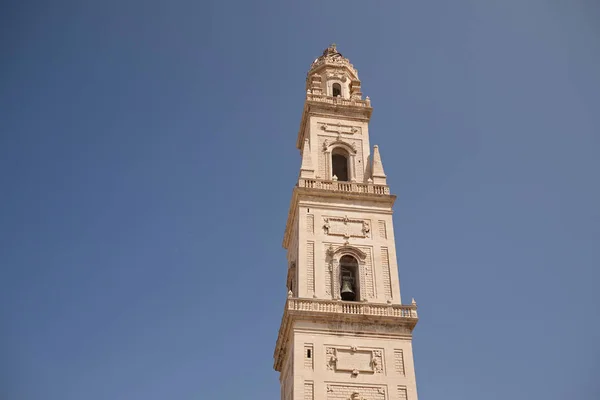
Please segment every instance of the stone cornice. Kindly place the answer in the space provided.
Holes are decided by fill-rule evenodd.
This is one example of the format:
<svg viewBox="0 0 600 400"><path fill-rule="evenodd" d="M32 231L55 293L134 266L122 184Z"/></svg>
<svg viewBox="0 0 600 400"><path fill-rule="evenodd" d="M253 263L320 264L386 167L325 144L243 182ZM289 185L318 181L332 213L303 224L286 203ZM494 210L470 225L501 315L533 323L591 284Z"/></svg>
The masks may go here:
<svg viewBox="0 0 600 400"><path fill-rule="evenodd" d="M329 300L294 298L288 298L285 306L274 354L274 369L280 372L284 360L288 341L290 337L290 331L296 321L306 320L315 322L336 323L348 323L369 324L368 329L374 331L383 328L398 335L411 335L418 321L417 304L407 305L351 302L335 300Z"/></svg>
<svg viewBox="0 0 600 400"><path fill-rule="evenodd" d="M350 119L369 122L373 110L370 104L370 100L354 100L345 99L340 97L335 97L324 95L319 95L307 93L296 144L297 148L301 149L304 139L306 129L306 125L310 116L319 114L319 115L335 117L345 117Z"/></svg>
<svg viewBox="0 0 600 400"><path fill-rule="evenodd" d="M368 184L346 183L344 181L343 185L355 185L347 187L351 188L366 188L366 191L349 191L337 190L328 186L327 189L311 187L302 187L298 186L294 187L290 204L282 245L286 250L288 247L293 227L293 223L298 209L298 202L303 199L334 198L338 200L348 200L371 201L377 204L382 205L391 209L397 196L389 194L389 188L378 185ZM312 182L317 182L317 180L301 180L299 184L301 184L305 181ZM329 184L333 181L322 181Z"/></svg>

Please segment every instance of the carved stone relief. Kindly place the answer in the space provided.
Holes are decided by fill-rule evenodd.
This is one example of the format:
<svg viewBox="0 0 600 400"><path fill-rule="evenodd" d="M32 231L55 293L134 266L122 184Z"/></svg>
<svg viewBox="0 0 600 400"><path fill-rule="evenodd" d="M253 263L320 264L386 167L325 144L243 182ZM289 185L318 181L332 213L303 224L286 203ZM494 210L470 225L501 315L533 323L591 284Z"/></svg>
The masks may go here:
<svg viewBox="0 0 600 400"><path fill-rule="evenodd" d="M384 386L373 385L373 386L339 384L338 384L327 384L327 400L334 400L386 400L387 396L386 391Z"/></svg>
<svg viewBox="0 0 600 400"><path fill-rule="evenodd" d="M351 219L346 216L342 217L324 217L324 223L323 227L325 234L333 236L340 236L346 238L356 237L359 238L365 238L369 236L371 230L369 221L360 219Z"/></svg>
<svg viewBox="0 0 600 400"><path fill-rule="evenodd" d="M347 331L357 332L389 333L406 334L410 334L411 330L407 327L399 325L380 325L369 323L340 322L332 322L327 324L328 329L335 332L349 332Z"/></svg>
<svg viewBox="0 0 600 400"><path fill-rule="evenodd" d="M355 346L350 347L326 347L326 363L327 369L337 372L349 372L356 377L361 373L383 373L383 351L380 349L359 349Z"/></svg>
<svg viewBox="0 0 600 400"><path fill-rule="evenodd" d="M351 134L349 135L358 134L362 134L362 128L359 126L345 125L340 122L334 123L322 123L318 123L320 129L324 131L329 133L342 134Z"/></svg>

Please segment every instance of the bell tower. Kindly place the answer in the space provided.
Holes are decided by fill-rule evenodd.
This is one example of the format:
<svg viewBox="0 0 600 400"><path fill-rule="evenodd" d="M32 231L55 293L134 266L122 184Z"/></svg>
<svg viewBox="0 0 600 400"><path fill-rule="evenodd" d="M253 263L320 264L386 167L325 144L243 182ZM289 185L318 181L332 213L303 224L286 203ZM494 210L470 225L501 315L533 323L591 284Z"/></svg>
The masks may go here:
<svg viewBox="0 0 600 400"><path fill-rule="evenodd" d="M412 332L418 320L416 302L404 306L401 302L392 215L392 208L397 196L390 194L378 147L371 148L369 140L369 123L372 111L369 97L363 98L357 70L332 44L311 65L306 78L306 97L296 144L302 159L298 181L293 192L282 246L287 250L287 297L274 354L274 369L280 373L281 400L417 400L417 396L412 348Z"/></svg>

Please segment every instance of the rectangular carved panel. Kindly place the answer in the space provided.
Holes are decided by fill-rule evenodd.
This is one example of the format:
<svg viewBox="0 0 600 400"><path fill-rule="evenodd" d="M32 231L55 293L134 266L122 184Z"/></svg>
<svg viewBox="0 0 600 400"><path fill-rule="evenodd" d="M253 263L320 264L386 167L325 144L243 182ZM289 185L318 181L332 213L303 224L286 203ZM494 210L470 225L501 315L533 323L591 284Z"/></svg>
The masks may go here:
<svg viewBox="0 0 600 400"><path fill-rule="evenodd" d="M304 400L313 400L314 398L314 386L313 382L305 382L304 385Z"/></svg>
<svg viewBox="0 0 600 400"><path fill-rule="evenodd" d="M392 299L391 280L391 274L389 262L389 255L387 247L381 247L381 259L383 278L383 282L386 299Z"/></svg>
<svg viewBox="0 0 600 400"><path fill-rule="evenodd" d="M326 357L327 369L337 372L341 371L346 372L350 372L355 376L361 373L383 373L383 349L359 349L355 347L345 348L347 347L326 347Z"/></svg>
<svg viewBox="0 0 600 400"><path fill-rule="evenodd" d="M353 398L368 400L386 400L387 398L386 388L382 385L354 385L330 383L331 384L327 384L327 400L349 400Z"/></svg>
<svg viewBox="0 0 600 400"><path fill-rule="evenodd" d="M307 288L311 295L315 292L314 270L314 242L307 242Z"/></svg>
<svg viewBox="0 0 600 400"><path fill-rule="evenodd" d="M333 133L338 134L351 134L349 135L357 134L361 134L363 129L359 126L354 126L341 124L340 122L336 123L325 123L319 122L318 124L320 129L325 132Z"/></svg>
<svg viewBox="0 0 600 400"><path fill-rule="evenodd" d="M405 375L404 358L403 354L403 350L399 349L400 350L394 350L394 364L396 372L401 373L399 374Z"/></svg>
<svg viewBox="0 0 600 400"><path fill-rule="evenodd" d="M398 386L398 399L401 400L406 400L408 399L407 392L407 388L404 386Z"/></svg>
<svg viewBox="0 0 600 400"><path fill-rule="evenodd" d="M379 236L384 239L387 239L386 222L383 220L379 220L378 223L379 232Z"/></svg>
<svg viewBox="0 0 600 400"><path fill-rule="evenodd" d="M326 234L332 236L340 236L346 238L356 237L359 238L365 238L369 236L370 228L370 224L368 220L358 219L351 219L346 216L344 217L324 217L323 220L324 223L323 228Z"/></svg>
<svg viewBox="0 0 600 400"><path fill-rule="evenodd" d="M308 214L307 217L307 225L306 223L307 228L307 232L312 234L313 232L314 234L314 215L310 214Z"/></svg>

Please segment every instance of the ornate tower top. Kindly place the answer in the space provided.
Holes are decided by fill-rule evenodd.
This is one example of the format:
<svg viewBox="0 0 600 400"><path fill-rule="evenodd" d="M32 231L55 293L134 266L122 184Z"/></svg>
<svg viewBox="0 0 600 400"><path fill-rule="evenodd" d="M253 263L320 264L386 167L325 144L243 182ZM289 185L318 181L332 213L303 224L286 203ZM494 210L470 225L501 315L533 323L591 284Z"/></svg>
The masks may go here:
<svg viewBox="0 0 600 400"><path fill-rule="evenodd" d="M335 44L332 44L323 51L321 56L314 60L307 74L306 81L306 99L302 122L296 145L301 151L305 139L307 116L312 113L325 113L337 118L342 116L354 118L360 118L368 122L372 111L369 98L362 99L361 85L357 71L347 58L342 56Z"/></svg>
<svg viewBox="0 0 600 400"><path fill-rule="evenodd" d="M347 58L343 57L341 53L337 51L337 47L335 43L333 43L323 51L322 55L316 59L313 62L308 73L309 76L321 67L323 66L338 67L346 67L352 74L354 78L358 79L358 75L356 70Z"/></svg>

